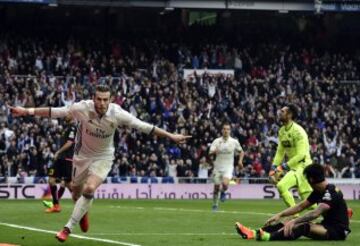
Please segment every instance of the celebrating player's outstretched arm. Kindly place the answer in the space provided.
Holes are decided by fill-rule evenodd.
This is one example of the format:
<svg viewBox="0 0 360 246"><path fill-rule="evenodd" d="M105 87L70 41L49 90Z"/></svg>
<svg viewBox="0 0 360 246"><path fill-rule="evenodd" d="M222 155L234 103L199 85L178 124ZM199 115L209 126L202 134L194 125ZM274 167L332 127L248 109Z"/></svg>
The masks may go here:
<svg viewBox="0 0 360 246"><path fill-rule="evenodd" d="M115 147L113 142L115 131L118 127L127 127L136 129L148 135L154 134L160 137L166 137L177 143L183 143L192 136L171 133L139 119L124 110L118 105L110 102L111 95L109 86L104 85L97 85L93 100L83 100L66 107L32 108L15 107L9 106L10 111L15 117L20 116L38 116L56 118L61 118L70 115L76 120L77 124L73 163L73 199L77 201L70 219L63 229L55 237L62 242L66 240L74 228L76 224L80 223L80 227L83 232L88 231L89 225L87 214L91 206L96 189L101 185L106 178L110 170L113 163Z"/></svg>
<svg viewBox="0 0 360 246"><path fill-rule="evenodd" d="M17 106L15 107L8 105L8 107L10 110L11 114L15 117L27 116L32 115L40 116L45 117L50 117L51 111L51 107L33 108L26 108Z"/></svg>
<svg viewBox="0 0 360 246"><path fill-rule="evenodd" d="M191 138L192 136L187 135L177 134L170 133L160 128L156 127L154 129L154 134L160 137L166 137L179 144L185 143L187 139Z"/></svg>
<svg viewBox="0 0 360 246"><path fill-rule="evenodd" d="M18 107L9 106L8 104L8 107L13 116L17 117L26 116L35 116L48 117L59 118L64 117L66 116L69 109L68 107L51 107L31 108L27 108L16 106ZM158 136L161 137L166 137L179 144L185 143L187 139L191 138L193 136L188 135L176 134L171 133L159 128L154 126L153 133Z"/></svg>

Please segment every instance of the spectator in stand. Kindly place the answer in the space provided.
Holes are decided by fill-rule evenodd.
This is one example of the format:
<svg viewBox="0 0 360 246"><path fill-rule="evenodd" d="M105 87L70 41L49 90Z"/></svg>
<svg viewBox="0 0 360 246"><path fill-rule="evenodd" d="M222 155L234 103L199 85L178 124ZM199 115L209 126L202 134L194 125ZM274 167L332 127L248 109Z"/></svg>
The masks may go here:
<svg viewBox="0 0 360 246"><path fill-rule="evenodd" d="M210 164L207 161L205 156L201 158L200 158L198 171L197 176L200 180L201 183L206 183L208 178L209 178L209 171L211 168Z"/></svg>
<svg viewBox="0 0 360 246"><path fill-rule="evenodd" d="M341 83L341 81L360 81L360 63L355 50L346 52L324 47L319 51L316 46L293 45L303 33L285 42L278 40L270 40L264 45L256 34L250 35L251 43L242 41L231 43L217 33L216 40L205 34L213 32L212 28L196 26L182 33L183 40L152 34L139 40L129 34L123 41L94 39L91 43L87 42L87 37L71 39L65 37L55 40L49 38L29 37L11 33L0 37L0 137L0 158L6 153L7 159L0 163L2 174L13 176L21 172L29 176L42 175L51 162L51 157L60 146L59 137L63 127L57 120L37 119L31 124L27 118L13 119L6 110L6 104L22 106L65 106L72 101L90 97L96 84L100 82L109 84L115 93L114 101L137 116L167 130L190 134L194 136L186 145L175 147L164 139L154 139L145 143L141 134L127 130L119 132L120 143L116 150L116 158L111 176L128 176L155 171L156 175L168 175L174 177L197 175L200 161L212 139L219 134L220 125L223 119L232 123L235 136L248 153L261 154L257 159L245 156L244 163L247 167L236 176L263 176L261 170L268 170L268 156L273 156L277 141L276 133L279 125L276 121L276 109L289 101L302 108L299 123L305 126L310 138L312 155L328 169L327 175L339 174L349 178L358 176L360 153L359 141L360 131L360 87L355 83ZM236 77L222 75L196 74L191 81L182 77L183 68L235 68ZM148 160L153 153L157 156L156 167ZM191 160L191 166L183 164L187 159ZM11 161L11 173L5 171ZM345 166L340 162L348 156ZM206 41L201 37L209 37Z"/></svg>

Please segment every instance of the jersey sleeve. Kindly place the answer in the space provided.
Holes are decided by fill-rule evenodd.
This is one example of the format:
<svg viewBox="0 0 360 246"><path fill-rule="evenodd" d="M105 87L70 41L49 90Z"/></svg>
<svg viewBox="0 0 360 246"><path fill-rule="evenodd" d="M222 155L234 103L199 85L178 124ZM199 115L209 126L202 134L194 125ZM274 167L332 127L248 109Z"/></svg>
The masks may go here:
<svg viewBox="0 0 360 246"><path fill-rule="evenodd" d="M215 151L217 147L217 139L215 139L212 143L210 147L209 153L211 153Z"/></svg>
<svg viewBox="0 0 360 246"><path fill-rule="evenodd" d="M307 137L305 132L297 129L297 130L294 131L293 135L296 151L296 155L295 155L290 159L288 160L287 164L290 168L294 168L303 160L305 161L306 156L309 150L308 147Z"/></svg>
<svg viewBox="0 0 360 246"><path fill-rule="evenodd" d="M85 103L84 101L80 101L82 102L75 103L71 105L63 107L55 107L51 108L51 113L50 117L53 118L61 118L65 117L69 114L71 114L75 119L79 119L80 117L81 112L84 112L85 108Z"/></svg>
<svg viewBox="0 0 360 246"><path fill-rule="evenodd" d="M136 129L144 133L149 134L154 130L155 126L153 126L153 125L143 121L130 114L130 113L122 109L118 106L116 109L116 117L118 126L125 126Z"/></svg>
<svg viewBox="0 0 360 246"><path fill-rule="evenodd" d="M281 141L279 140L275 156L273 162L274 165L279 166L282 162L284 158L285 154L285 149Z"/></svg>
<svg viewBox="0 0 360 246"><path fill-rule="evenodd" d="M70 108L67 106L63 107L52 107L50 113L50 118L63 118L67 116L70 112Z"/></svg>
<svg viewBox="0 0 360 246"><path fill-rule="evenodd" d="M318 192L313 191L307 198L307 201L311 203L312 204L314 204L318 202L321 197Z"/></svg>
<svg viewBox="0 0 360 246"><path fill-rule="evenodd" d="M238 140L235 140L235 150L238 152L243 152L243 149Z"/></svg>

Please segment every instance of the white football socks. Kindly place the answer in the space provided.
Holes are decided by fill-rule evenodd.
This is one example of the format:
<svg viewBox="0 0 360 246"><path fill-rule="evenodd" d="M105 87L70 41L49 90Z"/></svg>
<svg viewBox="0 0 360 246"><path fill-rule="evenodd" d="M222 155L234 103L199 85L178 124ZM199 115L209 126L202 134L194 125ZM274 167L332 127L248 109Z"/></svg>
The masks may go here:
<svg viewBox="0 0 360 246"><path fill-rule="evenodd" d="M75 206L70 219L66 225L64 226L68 228L70 228L69 229L71 233L75 225L77 225L81 219L89 210L92 204L93 200L94 199L88 199L83 196L81 196L77 201L75 204Z"/></svg>

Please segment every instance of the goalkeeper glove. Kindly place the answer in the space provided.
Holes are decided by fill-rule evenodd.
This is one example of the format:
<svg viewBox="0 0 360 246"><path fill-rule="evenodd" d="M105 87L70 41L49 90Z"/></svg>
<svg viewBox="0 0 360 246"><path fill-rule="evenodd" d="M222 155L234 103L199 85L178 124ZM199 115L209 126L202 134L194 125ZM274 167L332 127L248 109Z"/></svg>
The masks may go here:
<svg viewBox="0 0 360 246"><path fill-rule="evenodd" d="M271 176L275 175L275 174L277 170L277 166L273 164L271 167L271 170L269 172L269 176Z"/></svg>
<svg viewBox="0 0 360 246"><path fill-rule="evenodd" d="M275 185L279 182L282 177L284 173L285 172L290 169L289 168L288 165L285 163L282 164L277 166L276 165L272 165L271 170L269 173L269 179L270 183L274 184Z"/></svg>
<svg viewBox="0 0 360 246"><path fill-rule="evenodd" d="M278 170L281 171L289 171L290 169L288 165L286 164L288 163L282 163L282 164L278 166Z"/></svg>
<svg viewBox="0 0 360 246"><path fill-rule="evenodd" d="M288 165L285 163L282 164L277 166L273 164L269 173L269 176L271 176L275 175L275 173L284 171L288 171L289 169Z"/></svg>

